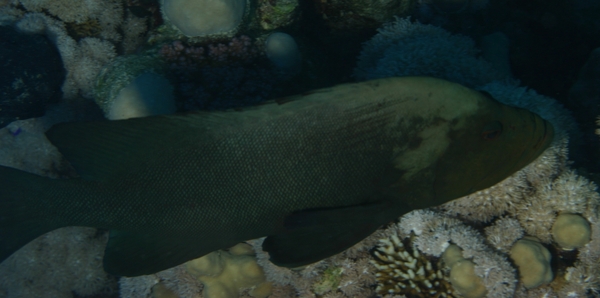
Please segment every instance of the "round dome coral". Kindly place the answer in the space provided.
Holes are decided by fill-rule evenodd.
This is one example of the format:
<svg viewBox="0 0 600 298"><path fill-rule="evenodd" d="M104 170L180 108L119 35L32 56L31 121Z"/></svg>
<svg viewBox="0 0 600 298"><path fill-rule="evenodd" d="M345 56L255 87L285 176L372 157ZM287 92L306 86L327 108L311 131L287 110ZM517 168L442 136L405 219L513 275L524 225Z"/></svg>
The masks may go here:
<svg viewBox="0 0 600 298"><path fill-rule="evenodd" d="M191 37L215 34L227 32L233 30L240 24L244 14L246 4L246 0L163 0L162 5L163 14L169 22L179 29L185 35Z"/></svg>

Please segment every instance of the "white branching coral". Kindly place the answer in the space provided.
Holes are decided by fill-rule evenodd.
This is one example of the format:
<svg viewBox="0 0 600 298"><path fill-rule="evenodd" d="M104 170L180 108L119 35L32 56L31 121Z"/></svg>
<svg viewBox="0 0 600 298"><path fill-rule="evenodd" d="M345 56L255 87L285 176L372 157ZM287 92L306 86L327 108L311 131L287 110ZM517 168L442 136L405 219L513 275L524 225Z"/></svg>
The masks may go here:
<svg viewBox="0 0 600 298"><path fill-rule="evenodd" d="M560 175L557 179L553 181L549 188L544 188L545 193L539 195L545 197L553 207L554 210L569 213L578 213L588 217L595 214L597 206L597 201L600 200L600 196L596 191L597 186L592 182L581 176L579 176L572 170L567 170Z"/></svg>
<svg viewBox="0 0 600 298"><path fill-rule="evenodd" d="M513 243L522 237L524 233L524 231L520 224L518 220L510 217L504 217L495 221L492 225L485 228L485 233L487 241L494 247L499 250L503 252L508 252Z"/></svg>
<svg viewBox="0 0 600 298"><path fill-rule="evenodd" d="M125 13L122 0L12 0L10 4L0 8L0 24L7 25L13 25L22 32L29 33L42 34L48 37L58 49L67 73L62 89L64 99L71 99L81 96L88 98L93 98L93 86L100 69L117 56L117 47L125 53L132 53L145 42L144 37L148 29L146 25L146 19L137 17L129 12Z"/></svg>
<svg viewBox="0 0 600 298"><path fill-rule="evenodd" d="M114 46L110 42L96 38L90 37L84 38L77 42L68 35L64 24L42 13L29 13L15 25L23 32L43 34L49 36L59 50L64 66L67 71L67 76L62 88L63 92L65 98L74 98L80 93L85 97L91 98L95 79L101 68L117 55Z"/></svg>
<svg viewBox="0 0 600 298"><path fill-rule="evenodd" d="M450 215L454 216L459 215L464 218L469 220L486 222L495 217L503 214L506 212L515 212L518 202L522 201L524 194L528 191L528 186L523 178L523 173L518 172L499 183L487 189L482 190L467 196L450 202L443 205L444 210Z"/></svg>

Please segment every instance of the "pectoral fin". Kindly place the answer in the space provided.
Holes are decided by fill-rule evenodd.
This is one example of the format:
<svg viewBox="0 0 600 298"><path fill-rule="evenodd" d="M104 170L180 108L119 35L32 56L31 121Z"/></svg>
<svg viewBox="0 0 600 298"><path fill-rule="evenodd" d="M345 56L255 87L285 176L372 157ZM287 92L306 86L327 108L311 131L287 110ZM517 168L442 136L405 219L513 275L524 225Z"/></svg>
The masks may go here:
<svg viewBox="0 0 600 298"><path fill-rule="evenodd" d="M382 225L391 221L403 212L393 208L392 203L380 202L371 204L338 208L302 211L291 215L286 219L285 225L289 232L267 237L263 244L263 249L269 253L271 262L279 266L288 267L298 267L313 263L341 252L357 243L371 234Z"/></svg>

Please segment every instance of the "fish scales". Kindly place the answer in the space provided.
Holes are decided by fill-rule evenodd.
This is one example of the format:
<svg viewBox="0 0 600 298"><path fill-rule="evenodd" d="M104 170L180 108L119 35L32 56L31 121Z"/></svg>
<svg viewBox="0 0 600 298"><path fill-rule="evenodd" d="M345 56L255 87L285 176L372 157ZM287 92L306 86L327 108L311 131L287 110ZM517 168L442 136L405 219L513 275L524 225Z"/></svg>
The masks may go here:
<svg viewBox="0 0 600 298"><path fill-rule="evenodd" d="M130 276L153 273L249 239L268 236L265 245L274 263L285 266L303 265L337 253L359 241L380 226L413 209L433 206L497 183L538 156L552 139L552 127L536 115L524 110L504 106L478 92L456 84L432 78L415 77L383 79L322 89L286 100L283 104L272 103L240 111L204 112L106 122L60 124L48 131L47 136L72 164L81 178L53 180L7 168L0 168L0 176L10 189L0 191L0 208L27 210L12 216L0 214L0 237L13 240L0 251L2 259L43 232L64 226L89 226L111 230L105 256L105 269L111 273ZM474 160L473 174L488 177L475 181L459 181L455 187L443 181L462 179L448 169L452 166L470 166ZM514 161L498 178L494 173L496 164L482 165L488 154L501 154L499 162ZM500 153L485 138L489 131L506 136L509 150L503 147ZM27 233L15 226L31 215L37 218ZM461 152L461 144L467 144L466 156L444 156L449 152ZM17 193L26 199L18 204L9 200ZM501 131L509 123L519 132ZM544 123L545 131L531 123ZM512 146L517 141L531 146Z"/></svg>

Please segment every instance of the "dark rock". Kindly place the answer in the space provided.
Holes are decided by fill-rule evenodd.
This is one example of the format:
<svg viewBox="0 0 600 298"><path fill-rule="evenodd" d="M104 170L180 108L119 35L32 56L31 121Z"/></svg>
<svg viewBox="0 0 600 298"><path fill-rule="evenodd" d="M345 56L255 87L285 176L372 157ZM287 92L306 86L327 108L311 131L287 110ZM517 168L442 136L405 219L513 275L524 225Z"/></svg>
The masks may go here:
<svg viewBox="0 0 600 298"><path fill-rule="evenodd" d="M54 45L44 35L33 35L20 33L9 27L0 27L0 63L2 71L0 71L0 128L5 126L12 121L35 117L39 117L43 115L47 104L57 102L61 96L61 86L65 76L65 72L60 55Z"/></svg>

